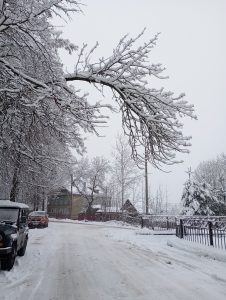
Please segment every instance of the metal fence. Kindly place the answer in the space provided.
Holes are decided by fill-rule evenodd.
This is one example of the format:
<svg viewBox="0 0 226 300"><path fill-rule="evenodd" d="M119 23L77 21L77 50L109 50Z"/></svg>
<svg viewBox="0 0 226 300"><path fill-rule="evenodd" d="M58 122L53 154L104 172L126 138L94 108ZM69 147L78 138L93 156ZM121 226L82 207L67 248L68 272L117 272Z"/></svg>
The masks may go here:
<svg viewBox="0 0 226 300"><path fill-rule="evenodd" d="M102 221L115 220L122 221L129 224L137 226L144 227L154 230L172 230L176 232L177 217L176 216L166 215L143 215L133 216L126 214L119 213L117 214L106 213L104 214L96 214L96 221Z"/></svg>
<svg viewBox="0 0 226 300"><path fill-rule="evenodd" d="M218 248L226 249L226 217L204 217L198 216L196 217L185 217L177 220L176 232L176 236L191 241L200 243Z"/></svg>
<svg viewBox="0 0 226 300"><path fill-rule="evenodd" d="M176 216L162 215L144 215L132 216L127 214L123 214L113 215L108 214L107 217L109 218L101 219L105 221L108 220L115 220L122 221L129 224L136 226L140 226L141 228L145 227L154 230L172 230L176 231L176 226L177 220ZM97 217L96 220L98 220Z"/></svg>
<svg viewBox="0 0 226 300"><path fill-rule="evenodd" d="M142 217L142 223L143 221L142 227L146 227L153 230L176 230L177 218L176 216L166 215L145 215L143 216Z"/></svg>

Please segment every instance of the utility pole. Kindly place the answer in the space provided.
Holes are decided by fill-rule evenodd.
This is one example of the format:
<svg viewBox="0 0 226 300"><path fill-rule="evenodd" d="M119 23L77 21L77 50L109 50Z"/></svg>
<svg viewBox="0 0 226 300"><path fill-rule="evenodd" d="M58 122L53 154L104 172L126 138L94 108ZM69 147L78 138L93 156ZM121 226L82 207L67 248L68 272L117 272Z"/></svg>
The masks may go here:
<svg viewBox="0 0 226 300"><path fill-rule="evenodd" d="M187 173L189 177L189 183L191 180L191 176L194 172L193 173L191 167L189 167L187 172L186 170L185 173Z"/></svg>
<svg viewBox="0 0 226 300"><path fill-rule="evenodd" d="M122 182L121 191L121 206L123 209L124 201L124 157L122 153L121 154L121 184Z"/></svg>
<svg viewBox="0 0 226 300"><path fill-rule="evenodd" d="M145 148L145 201L146 213L147 216L148 212L148 205L149 207L148 203L149 205L148 200L148 168L147 164L148 164L147 154L146 147Z"/></svg>
<svg viewBox="0 0 226 300"><path fill-rule="evenodd" d="M70 207L70 217L72 220L72 210L73 196L73 174L71 174L71 192Z"/></svg>

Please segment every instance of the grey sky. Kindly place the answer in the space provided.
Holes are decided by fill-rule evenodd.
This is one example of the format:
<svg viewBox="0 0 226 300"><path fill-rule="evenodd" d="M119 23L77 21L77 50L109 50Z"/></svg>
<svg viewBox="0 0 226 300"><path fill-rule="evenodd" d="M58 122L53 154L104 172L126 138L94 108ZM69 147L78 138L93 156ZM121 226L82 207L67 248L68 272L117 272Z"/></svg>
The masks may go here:
<svg viewBox="0 0 226 300"><path fill-rule="evenodd" d="M195 105L198 122L187 119L181 120L185 124L184 131L185 135L192 135L192 144L190 155L178 155L178 159L183 159L184 163L165 169L173 172L165 174L150 167L150 173L149 180L154 191L160 185L167 186L170 202L176 202L180 200L183 184L187 176L185 172L190 165L194 170L200 161L214 158L219 154L226 151L226 141L225 137L226 121L225 115L226 109L226 91L225 87L226 71L226 61L225 57L226 49L226 0L220 0L120 0L109 1L99 0L87 0L82 2L87 5L83 8L84 14L75 14L72 21L63 27L64 36L79 46L84 42L92 47L97 40L100 45L94 57L110 55L112 50L122 36L128 33L133 36L141 32L143 28L147 28L144 39L149 40L156 32L161 32L158 43L149 59L154 63L161 62L167 69L164 75L170 75L170 79L152 82L154 87L162 86L178 94L182 92L186 92L186 99ZM109 122L109 127L101 131L107 138L92 137L87 142L89 155L104 155L110 158L111 147L114 143L114 137L120 128L121 122L119 115L114 115ZM90 98L98 101L101 97L97 92L90 89L89 85L83 83L80 87L90 91ZM69 71L73 70L73 59L62 53L62 60ZM107 102L111 102L110 92L106 91Z"/></svg>

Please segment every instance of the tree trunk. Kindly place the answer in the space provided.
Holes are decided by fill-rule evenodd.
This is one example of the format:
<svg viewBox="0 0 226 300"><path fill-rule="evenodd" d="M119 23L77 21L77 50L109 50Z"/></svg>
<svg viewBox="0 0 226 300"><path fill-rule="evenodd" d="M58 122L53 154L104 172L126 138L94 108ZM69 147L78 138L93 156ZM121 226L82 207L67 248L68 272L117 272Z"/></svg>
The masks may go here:
<svg viewBox="0 0 226 300"><path fill-rule="evenodd" d="M42 209L44 212L45 208L45 196L44 189L43 187L42 196Z"/></svg>
<svg viewBox="0 0 226 300"><path fill-rule="evenodd" d="M10 201L14 202L16 201L17 193L18 195L18 190L19 180L18 180L21 163L21 158L19 154L17 154L17 158L15 164L13 176L12 183L12 187L10 193Z"/></svg>
<svg viewBox="0 0 226 300"><path fill-rule="evenodd" d="M18 183L19 185L18 177L18 173L19 169L16 167L14 170L13 178L12 183L12 187L10 193L10 201L15 202L18 191Z"/></svg>

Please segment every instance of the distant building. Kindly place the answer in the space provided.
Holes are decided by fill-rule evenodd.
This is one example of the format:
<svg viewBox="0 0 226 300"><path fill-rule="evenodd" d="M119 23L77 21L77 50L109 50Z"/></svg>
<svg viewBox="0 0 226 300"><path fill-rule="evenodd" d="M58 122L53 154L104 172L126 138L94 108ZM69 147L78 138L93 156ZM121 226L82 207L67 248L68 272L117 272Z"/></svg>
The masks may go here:
<svg viewBox="0 0 226 300"><path fill-rule="evenodd" d="M69 218L76 219L78 218L78 214L84 209L87 204L85 200L81 195L77 194L73 194L71 198L71 194L67 189L63 188L62 188L51 193L48 198L47 211L50 217L59 218ZM72 204L71 202L72 199Z"/></svg>
<svg viewBox="0 0 226 300"><path fill-rule="evenodd" d="M77 193L73 193L72 197L70 190L69 192L66 188L62 188L54 191L49 195L48 200L47 211L50 217L59 218L67 218L78 219L78 215L81 213L85 213L88 205L87 200L81 195ZM106 199L107 198L102 195L97 195L92 206L92 209L94 213L98 210L101 209L105 210L106 204Z"/></svg>

